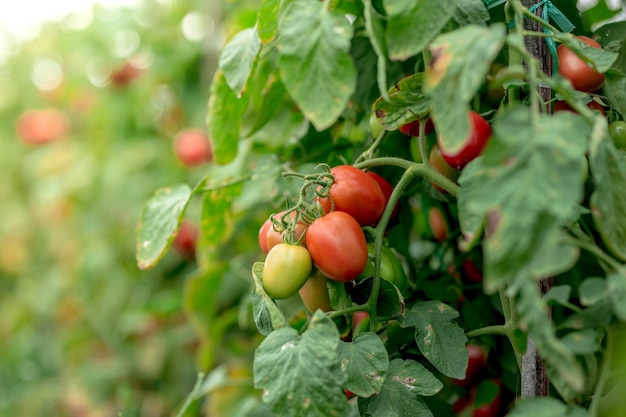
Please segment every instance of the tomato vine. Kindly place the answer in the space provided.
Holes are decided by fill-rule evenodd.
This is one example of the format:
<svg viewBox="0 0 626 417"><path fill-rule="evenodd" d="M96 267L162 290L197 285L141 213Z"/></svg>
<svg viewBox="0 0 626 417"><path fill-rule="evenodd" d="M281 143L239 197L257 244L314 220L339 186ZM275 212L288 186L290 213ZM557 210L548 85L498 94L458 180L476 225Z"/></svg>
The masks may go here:
<svg viewBox="0 0 626 417"><path fill-rule="evenodd" d="M264 276L270 256L264 262L259 248L248 249L254 292L247 302L259 332L265 336L253 355L254 385L272 416L448 416L456 412L458 398L476 414L531 416L544 407L560 415L600 417L604 395L620 386L606 374L615 352L610 335L624 325L626 292L626 223L618 216L626 207L620 187L626 185L626 161L609 136L609 123L623 120L626 97L615 89L626 84L626 46L621 34L592 47L573 34L572 9L561 11L549 0L529 9L521 0L497 1L446 0L438 2L380 1L264 1L254 26L235 36L224 49L229 58L215 74L209 106L208 125L219 171L254 171L243 183L224 182L194 189L204 193L203 223L217 222L220 227L204 227L205 266L217 261L224 252L220 244L236 242L234 218L219 219L214 206L236 213L243 187L269 183L273 191L263 201L269 208L288 207L275 226L298 251L310 253L322 307L310 312L311 300L299 292L307 284L299 264L279 276L289 290L283 293L268 286L278 274ZM137 242L151 241L145 231L165 216L170 219L168 231L176 229L194 191L181 187L157 195L145 208ZM528 347L536 348L554 390L549 397L519 400L520 373ZM490 346L482 377L465 387L451 382L464 379L468 364L467 339ZM560 47L565 48L586 68L606 78L601 87L575 89ZM397 253L397 260L408 281L406 289L381 276L383 257ZM556 64L553 73L545 73L540 60L526 47L528 39L545 42ZM152 238L151 253L139 251L141 265L152 265L171 242L165 233ZM445 235L425 231L432 206L451 221ZM263 164L260 151L275 133L280 136L276 157ZM394 188L388 195L364 171L380 173ZM368 332L352 327L355 312L368 313ZM550 112L553 100L564 100L575 112ZM309 225L304 238L296 239L293 230L300 219ZM352 171L357 179L346 188L341 169ZM587 107L591 98L608 111L606 116ZM543 294L537 282L549 278L555 285ZM374 271L363 274L368 262L367 246L369 242ZM192 318L207 317L197 308L189 312ZM527 29L526 20L539 25L539 31ZM502 91L495 103L490 93L496 89ZM399 206L397 225L390 220ZM432 158L440 151L444 164ZM384 199L384 210L372 210Z"/></svg>

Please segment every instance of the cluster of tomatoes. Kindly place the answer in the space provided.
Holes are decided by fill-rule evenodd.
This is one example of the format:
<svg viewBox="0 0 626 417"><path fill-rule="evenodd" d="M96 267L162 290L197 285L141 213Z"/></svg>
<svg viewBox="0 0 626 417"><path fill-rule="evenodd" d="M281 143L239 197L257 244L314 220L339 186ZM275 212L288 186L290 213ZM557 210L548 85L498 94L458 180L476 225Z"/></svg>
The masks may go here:
<svg viewBox="0 0 626 417"><path fill-rule="evenodd" d="M462 389L462 395L457 398L453 405L452 410L457 417L499 417L502 413L503 397L503 384L498 378L490 377L487 371L487 348L481 345L471 343L467 345L468 356L469 358L465 379L452 379L453 384L454 384Z"/></svg>
<svg viewBox="0 0 626 417"><path fill-rule="evenodd" d="M262 277L263 287L269 296L276 299L288 298L298 292L309 311L320 309L326 311L330 310L326 285L327 278L339 282L349 282L368 274L372 275L373 244L369 243L362 228L366 226L375 226L381 218L394 188L381 176L373 172L366 172L350 165L340 165L330 169L331 183L326 194L315 196L314 210L302 211L297 207L271 216L261 227L258 234L260 248L266 255ZM384 247L381 254L381 277L395 282L400 289L406 286L406 278L401 264L389 248ZM397 216L399 207L395 207L392 216Z"/></svg>

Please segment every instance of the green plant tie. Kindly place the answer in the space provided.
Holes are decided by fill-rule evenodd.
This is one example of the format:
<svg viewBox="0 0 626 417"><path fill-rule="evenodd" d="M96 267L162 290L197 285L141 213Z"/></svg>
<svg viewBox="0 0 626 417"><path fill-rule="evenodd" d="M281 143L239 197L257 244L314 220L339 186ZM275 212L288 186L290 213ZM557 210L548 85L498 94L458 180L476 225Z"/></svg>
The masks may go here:
<svg viewBox="0 0 626 417"><path fill-rule="evenodd" d="M550 0L543 0L529 9L532 14L539 6L544 6L542 12L542 19L547 22L550 17L561 31L567 33L571 32L575 27L563 13L555 6L554 6ZM553 60L553 74L557 74L559 65L556 47L553 37L547 37L545 41ZM543 26L543 31L549 34L552 32L547 28Z"/></svg>
<svg viewBox="0 0 626 417"><path fill-rule="evenodd" d="M542 0L530 8L529 7L529 12L534 13L539 7L544 6L542 10L542 19L547 22L551 18L556 25L562 32L567 33L571 32L576 26L553 4L551 0ZM553 74L558 73L558 60L556 46L553 37L547 37L545 40L553 61ZM502 3L504 1L496 0L483 0L487 6L490 8ZM515 21L509 21L508 26L509 30L515 28ZM552 34L550 30L544 26L543 31L548 34Z"/></svg>

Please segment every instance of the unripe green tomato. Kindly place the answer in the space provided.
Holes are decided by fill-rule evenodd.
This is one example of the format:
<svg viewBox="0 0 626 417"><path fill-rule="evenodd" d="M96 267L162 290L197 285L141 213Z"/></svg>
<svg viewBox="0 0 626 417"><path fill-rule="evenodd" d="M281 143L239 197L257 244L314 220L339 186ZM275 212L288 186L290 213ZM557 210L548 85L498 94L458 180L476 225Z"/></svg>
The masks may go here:
<svg viewBox="0 0 626 417"><path fill-rule="evenodd" d="M403 268L399 260L390 248L382 245L381 249L380 272L380 276L387 281L391 282L402 292L406 290L408 282ZM365 269L361 275L363 277L370 277L374 276L374 263L373 259L375 251L375 247L374 243L368 243L368 254L369 258Z"/></svg>
<svg viewBox="0 0 626 417"><path fill-rule="evenodd" d="M620 149L626 149L626 122L621 120L613 122L609 125L609 133L616 147Z"/></svg>
<svg viewBox="0 0 626 417"><path fill-rule="evenodd" d="M376 116L375 112L370 113L369 121L369 125L370 131L373 137L376 138L382 133L383 129L383 127Z"/></svg>
<svg viewBox="0 0 626 417"><path fill-rule="evenodd" d="M299 291L299 294L306 308L312 313L319 309L325 312L330 311L331 309L329 294L327 284L327 277L319 271L317 271L309 277Z"/></svg>
<svg viewBox="0 0 626 417"><path fill-rule="evenodd" d="M269 296L276 299L282 299L287 298L295 294L304 284L311 272L312 268L312 261L309 253L307 249L301 246L280 243L272 248L267 255L264 265L262 279L264 289Z"/></svg>

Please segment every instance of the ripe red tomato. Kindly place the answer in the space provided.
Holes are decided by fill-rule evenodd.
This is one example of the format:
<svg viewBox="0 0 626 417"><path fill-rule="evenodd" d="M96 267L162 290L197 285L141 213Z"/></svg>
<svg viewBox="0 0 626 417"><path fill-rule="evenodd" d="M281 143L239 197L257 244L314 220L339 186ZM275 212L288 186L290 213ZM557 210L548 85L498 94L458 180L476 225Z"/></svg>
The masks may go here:
<svg viewBox="0 0 626 417"><path fill-rule="evenodd" d="M384 195L386 200L386 204L388 204L389 200L394 189L388 181L377 173L368 170L367 174L375 180L378 184L382 191ZM390 225L396 221L399 214L400 206L399 202L397 202L392 212L389 222Z"/></svg>
<svg viewBox="0 0 626 417"><path fill-rule="evenodd" d="M465 277L470 281L476 283L481 283L483 280L483 275L482 271L478 268L472 259L468 258L463 262L462 267Z"/></svg>
<svg viewBox="0 0 626 417"><path fill-rule="evenodd" d="M18 136L23 142L34 145L39 145L60 140L64 138L69 133L70 127L70 121L64 112L58 109L52 108L38 109L28 110L20 114L16 124L16 131Z"/></svg>
<svg viewBox="0 0 626 417"><path fill-rule="evenodd" d="M358 222L350 215L341 211L335 211L315 220L309 227L305 237L307 247L315 264L327 277L336 281L345 282L355 279L364 269L368 260L367 244L365 236Z"/></svg>
<svg viewBox="0 0 626 417"><path fill-rule="evenodd" d="M364 326L369 324L369 321L365 321L369 319L369 313L366 311L357 311L353 313L352 320L352 326L353 330L361 329L362 325Z"/></svg>
<svg viewBox="0 0 626 417"><path fill-rule="evenodd" d="M198 237L198 229L194 224L187 220L183 220L173 241L172 246L181 256L191 259L195 258L196 245Z"/></svg>
<svg viewBox="0 0 626 417"><path fill-rule="evenodd" d="M403 125L399 127L399 131L404 134L408 136L419 137L420 121L418 120L414 120ZM424 134L427 135L434 130L434 125L431 119L428 118L424 127Z"/></svg>
<svg viewBox="0 0 626 417"><path fill-rule="evenodd" d="M259 230L258 235L258 241L260 249L262 250L264 254L267 254L269 251L267 244L267 238L268 232L272 227L272 223L271 219L267 219L262 225Z"/></svg>
<svg viewBox="0 0 626 417"><path fill-rule="evenodd" d="M306 308L312 313L319 309L325 312L330 311L331 309L329 294L327 286L327 277L322 274L321 272L317 271L309 277L299 291L299 294Z"/></svg>
<svg viewBox="0 0 626 417"><path fill-rule="evenodd" d="M466 410L470 404L469 403L469 399L465 397L460 397L455 400L455 401L452 406L452 412L456 415L458 415Z"/></svg>
<svg viewBox="0 0 626 417"><path fill-rule="evenodd" d="M280 243L270 250L266 258L264 265L262 279L263 287L268 295L273 298L280 299L288 298L296 293L304 284L311 272L312 268L312 264L311 257L307 249L301 246Z"/></svg>
<svg viewBox="0 0 626 417"><path fill-rule="evenodd" d="M429 155L429 162L432 167L437 171L455 183L460 174L458 170L452 167L445 161L443 157L440 149L436 143L432 148ZM442 193L447 193L444 189L435 184L433 186Z"/></svg>
<svg viewBox="0 0 626 417"><path fill-rule="evenodd" d="M334 203L334 210L347 213L355 219L361 226L372 225L376 224L380 218L384 210L386 203L385 195L375 180L365 172L359 169L349 165L342 165L331 168L331 173L335 179L329 190L329 197L318 199L325 213L331 212L331 198Z"/></svg>
<svg viewBox="0 0 626 417"><path fill-rule="evenodd" d="M464 141L463 146L459 151L452 153L445 150L438 138L438 144L444 159L450 166L461 170L471 161L480 155L483 151L491 137L492 131L490 126L486 120L481 117L478 113L471 111L468 113L470 129L469 134Z"/></svg>
<svg viewBox="0 0 626 417"><path fill-rule="evenodd" d="M574 109L565 101L561 100L554 101L554 106L553 111L554 113L562 111L568 111L576 113ZM606 113L603 107L599 103L594 100L589 101L586 106L592 110L598 110L602 115L606 117Z"/></svg>
<svg viewBox="0 0 626 417"><path fill-rule="evenodd" d="M557 53L559 64L558 72L562 76L570 81L574 89L586 92L594 92L598 90L604 82L605 78L603 74L595 70L580 58L565 45L561 44L557 49ZM577 36L577 38L593 48L602 48L600 44L592 39L584 36Z"/></svg>
<svg viewBox="0 0 626 417"><path fill-rule="evenodd" d="M479 385L473 387L470 393L470 400L473 409L471 417L496 417L500 416L500 412L502 400L502 382L498 379L495 378L481 382ZM489 402L481 404L476 404L476 399L477 391L484 388L493 389L495 385L495 394ZM491 385L491 387L487 387L487 385Z"/></svg>
<svg viewBox="0 0 626 417"><path fill-rule="evenodd" d="M213 157L211 145L207 135L202 130L193 128L187 128L178 133L174 140L174 151L179 160L186 166L190 167L197 166L206 162L210 162Z"/></svg>
<svg viewBox="0 0 626 417"><path fill-rule="evenodd" d="M476 344L467 344L466 346L468 354L468 363L466 371L466 375L464 379L452 379L453 383L459 386L465 387L473 385L477 380L480 375L487 367L487 353L484 347Z"/></svg>
<svg viewBox="0 0 626 417"><path fill-rule="evenodd" d="M448 229L448 224L442 211L440 207L433 206L429 208L428 215L428 221L434 238L439 242L443 242L447 239L449 230Z"/></svg>
<svg viewBox="0 0 626 417"><path fill-rule="evenodd" d="M270 223L270 227L267 231L266 238L266 246L268 251L278 244L283 242L283 236L286 232L286 230L279 232L275 230L272 226L272 221L273 220L269 219ZM302 221L297 221L295 228L295 234L293 242L285 242L289 243L295 244L305 232L308 227L306 223ZM278 220L284 215L285 211L283 211L273 216L273 217ZM296 213L292 211L290 217L293 219ZM302 240L301 244L306 246Z"/></svg>

